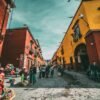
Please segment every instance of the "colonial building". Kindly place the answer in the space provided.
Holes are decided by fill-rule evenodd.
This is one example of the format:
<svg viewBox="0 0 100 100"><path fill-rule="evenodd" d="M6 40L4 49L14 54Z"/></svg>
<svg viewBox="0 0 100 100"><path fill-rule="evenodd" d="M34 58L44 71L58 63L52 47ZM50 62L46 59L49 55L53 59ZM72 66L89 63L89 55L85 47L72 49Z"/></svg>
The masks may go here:
<svg viewBox="0 0 100 100"><path fill-rule="evenodd" d="M10 63L13 64L15 64L13 65L20 68L24 67L28 69L29 69L32 64L33 64L38 67L39 66L44 64L45 62L42 56L42 53L41 48L39 44L38 40L35 40L30 31L28 27L21 27L23 28L9 29L8 29L5 37L3 49L2 56L2 65L5 66L5 65Z"/></svg>
<svg viewBox="0 0 100 100"><path fill-rule="evenodd" d="M4 37L5 37L6 29L7 24L9 15L11 8L14 8L15 6L14 2L12 1L14 0L0 0L0 57L1 59L1 55L3 43Z"/></svg>
<svg viewBox="0 0 100 100"><path fill-rule="evenodd" d="M73 18L70 25L69 26L68 30L67 30L65 35L59 47L53 57L52 60L53 63L61 64L66 65L70 65L66 67L68 67L76 69L87 69L89 63L93 63L94 61L100 64L100 31L100 0L82 0L82 1Z"/></svg>

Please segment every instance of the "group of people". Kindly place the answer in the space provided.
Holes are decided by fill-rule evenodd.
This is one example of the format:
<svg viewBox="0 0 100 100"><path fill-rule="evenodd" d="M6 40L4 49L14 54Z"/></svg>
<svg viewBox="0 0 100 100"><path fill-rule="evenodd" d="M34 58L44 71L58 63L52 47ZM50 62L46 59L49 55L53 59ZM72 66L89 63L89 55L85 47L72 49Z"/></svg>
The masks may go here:
<svg viewBox="0 0 100 100"><path fill-rule="evenodd" d="M18 75L16 73L16 69L13 64L8 64L4 67L1 66L1 63L0 66L0 80L2 80L4 82L5 77L9 75L9 82L11 87L14 83L14 80L12 76L14 75ZM3 74L3 78L1 78L1 77Z"/></svg>
<svg viewBox="0 0 100 100"><path fill-rule="evenodd" d="M55 66L51 65L46 65L48 66L43 65L43 66L39 68L39 78L47 78L55 76L54 75L54 70Z"/></svg>
<svg viewBox="0 0 100 100"><path fill-rule="evenodd" d="M28 81L28 84L32 84L33 85L36 81L36 76L38 76L39 79L43 78L47 78L55 76L54 75L54 70L55 66L51 65L46 65L48 66L44 65L43 65L38 68L33 65L32 65L29 70L28 72L26 68L24 68L20 71L21 79L21 83L25 83L25 81ZM37 74L37 73L38 73L39 74Z"/></svg>

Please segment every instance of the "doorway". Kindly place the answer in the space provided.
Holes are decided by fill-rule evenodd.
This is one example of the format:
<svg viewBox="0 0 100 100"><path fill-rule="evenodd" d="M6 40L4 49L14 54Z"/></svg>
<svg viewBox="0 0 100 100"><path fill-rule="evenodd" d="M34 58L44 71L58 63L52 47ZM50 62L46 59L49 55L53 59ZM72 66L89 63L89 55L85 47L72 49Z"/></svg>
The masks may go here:
<svg viewBox="0 0 100 100"><path fill-rule="evenodd" d="M87 52L86 46L83 42L82 44L79 44L76 48L74 52L75 62L75 64L77 68L75 69L77 69L80 70L78 69L83 70L87 70L89 65L89 60Z"/></svg>

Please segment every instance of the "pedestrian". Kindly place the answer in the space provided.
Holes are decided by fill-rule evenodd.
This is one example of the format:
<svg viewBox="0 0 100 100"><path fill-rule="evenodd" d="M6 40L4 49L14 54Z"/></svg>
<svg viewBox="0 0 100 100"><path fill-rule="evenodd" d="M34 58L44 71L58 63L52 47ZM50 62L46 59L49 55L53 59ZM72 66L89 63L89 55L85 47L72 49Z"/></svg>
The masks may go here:
<svg viewBox="0 0 100 100"><path fill-rule="evenodd" d="M43 68L39 67L39 76L40 80L42 76L42 69Z"/></svg>
<svg viewBox="0 0 100 100"><path fill-rule="evenodd" d="M46 70L45 65L43 65L41 70L42 72L42 78L45 78L45 74Z"/></svg>
<svg viewBox="0 0 100 100"><path fill-rule="evenodd" d="M61 66L61 76L65 75L64 74L64 68L62 64Z"/></svg>
<svg viewBox="0 0 100 100"><path fill-rule="evenodd" d="M29 73L29 83L32 84L32 72L33 70L31 65Z"/></svg>
<svg viewBox="0 0 100 100"><path fill-rule="evenodd" d="M27 79L28 73L26 68L23 68L20 73L21 77L21 83L23 84Z"/></svg>
<svg viewBox="0 0 100 100"><path fill-rule="evenodd" d="M62 66L58 65L58 71L57 69L58 73L58 76L61 76L61 67Z"/></svg>
<svg viewBox="0 0 100 100"><path fill-rule="evenodd" d="M22 85L24 82L24 70L23 68L20 72L21 80Z"/></svg>
<svg viewBox="0 0 100 100"><path fill-rule="evenodd" d="M15 79L11 76L9 79L10 87L13 87L15 82Z"/></svg>
<svg viewBox="0 0 100 100"><path fill-rule="evenodd" d="M54 67L52 66L50 70L51 74L52 79L54 75Z"/></svg>
<svg viewBox="0 0 100 100"><path fill-rule="evenodd" d="M15 71L12 69L10 73L11 76L15 75Z"/></svg>
<svg viewBox="0 0 100 100"><path fill-rule="evenodd" d="M45 75L46 73L46 78L48 78L50 70L50 65L47 65Z"/></svg>
<svg viewBox="0 0 100 100"><path fill-rule="evenodd" d="M33 64L32 66L32 83L33 85L36 81L36 76L37 70L35 66Z"/></svg>

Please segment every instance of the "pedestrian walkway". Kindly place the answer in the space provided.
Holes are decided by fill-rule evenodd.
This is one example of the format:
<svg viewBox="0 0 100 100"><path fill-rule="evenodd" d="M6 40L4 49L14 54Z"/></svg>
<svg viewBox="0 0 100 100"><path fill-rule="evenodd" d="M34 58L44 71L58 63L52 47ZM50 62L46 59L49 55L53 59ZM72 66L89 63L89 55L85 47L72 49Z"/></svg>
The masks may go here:
<svg viewBox="0 0 100 100"><path fill-rule="evenodd" d="M66 76L68 76L74 79L76 81L77 85L78 83L82 85L80 85L81 89L82 87L87 88L100 88L100 83L94 81L89 79L87 75L84 73L84 74L73 71L64 70L66 71L64 72ZM75 83L75 82L74 81L74 83ZM75 88L75 85L74 86Z"/></svg>

